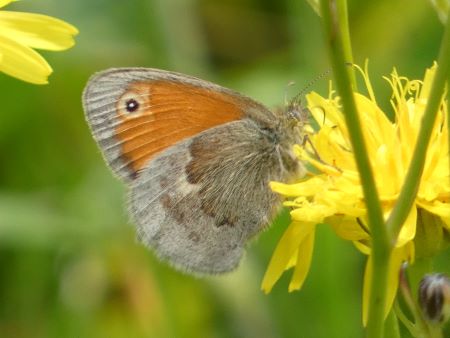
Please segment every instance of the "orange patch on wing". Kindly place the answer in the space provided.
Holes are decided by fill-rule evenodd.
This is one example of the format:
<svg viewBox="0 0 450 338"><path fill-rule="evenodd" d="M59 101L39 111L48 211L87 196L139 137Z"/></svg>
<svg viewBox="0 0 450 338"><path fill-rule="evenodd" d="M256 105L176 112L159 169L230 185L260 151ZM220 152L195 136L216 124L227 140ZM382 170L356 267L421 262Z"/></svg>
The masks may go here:
<svg viewBox="0 0 450 338"><path fill-rule="evenodd" d="M131 85L129 89L122 97L131 93L138 93L140 101L144 105L139 112L127 115L120 111L121 107L117 107L119 118L122 122L116 129L116 135L122 145L122 156L134 172L142 169L152 156L177 142L193 136L205 130L221 124L233 121L241 118L243 114L242 101L232 95L187 84L164 81L155 81L151 82L139 82Z"/></svg>

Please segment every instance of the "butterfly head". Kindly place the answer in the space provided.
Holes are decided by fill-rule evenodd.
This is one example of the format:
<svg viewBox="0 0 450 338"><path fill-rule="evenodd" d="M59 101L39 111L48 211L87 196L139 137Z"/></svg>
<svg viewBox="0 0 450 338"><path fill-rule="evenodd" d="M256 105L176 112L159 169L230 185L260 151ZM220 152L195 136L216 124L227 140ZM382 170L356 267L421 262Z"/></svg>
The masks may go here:
<svg viewBox="0 0 450 338"><path fill-rule="evenodd" d="M288 138L292 141L297 144L302 144L303 134L304 134L303 129L308 123L310 115L309 109L303 106L301 101L297 98L295 98L287 104L284 108L281 113L282 115L281 119L283 126L283 128L286 132Z"/></svg>

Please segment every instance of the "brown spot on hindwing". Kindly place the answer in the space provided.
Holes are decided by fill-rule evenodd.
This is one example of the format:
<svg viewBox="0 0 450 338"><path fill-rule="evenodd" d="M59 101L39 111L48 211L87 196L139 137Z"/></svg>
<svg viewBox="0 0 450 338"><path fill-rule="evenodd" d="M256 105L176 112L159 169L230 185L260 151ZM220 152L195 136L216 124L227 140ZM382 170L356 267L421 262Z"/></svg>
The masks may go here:
<svg viewBox="0 0 450 338"><path fill-rule="evenodd" d="M202 137L194 138L189 149L190 150L191 160L186 167L186 173L187 181L192 184L197 184L200 182L213 170L216 163L220 158L216 152L220 152L221 143L219 136L215 137L210 134L206 143Z"/></svg>
<svg viewBox="0 0 450 338"><path fill-rule="evenodd" d="M165 193L165 194L161 196L161 203L164 209L182 226L185 222L185 213L183 210L182 206L176 206L176 203L169 193Z"/></svg>
<svg viewBox="0 0 450 338"><path fill-rule="evenodd" d="M185 168L186 178L190 184L197 185L198 189L198 197L201 202L201 210L207 215L214 218L216 227L228 226L233 227L239 221L226 199L227 191L232 192L231 185L227 186L225 182L226 179L224 175L230 175L230 165L225 162L224 145L224 135L221 133L216 134L211 132L206 136L204 135L194 138L189 148L191 159ZM221 127L226 131L227 127ZM228 137L233 137L229 133Z"/></svg>

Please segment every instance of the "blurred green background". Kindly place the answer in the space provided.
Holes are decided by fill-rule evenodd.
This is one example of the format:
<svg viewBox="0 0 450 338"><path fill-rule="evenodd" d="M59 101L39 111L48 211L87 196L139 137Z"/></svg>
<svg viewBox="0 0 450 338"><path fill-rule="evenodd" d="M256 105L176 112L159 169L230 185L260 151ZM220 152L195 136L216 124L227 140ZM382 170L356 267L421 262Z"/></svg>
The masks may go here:
<svg viewBox="0 0 450 338"><path fill-rule="evenodd" d="M48 86L33 86L0 74L1 101L0 120L0 337L193 337L197 338L242 337L361 337L361 292L364 258L352 245L337 238L327 226L319 226L312 267L305 285L301 292L287 293L288 272L267 296L260 291L260 283L274 248L288 222L286 213L281 221L253 243L239 269L226 276L198 279L183 275L158 262L151 253L136 243L133 228L128 222L124 207L125 189L110 173L91 137L83 116L80 97L84 86L91 73L110 67L129 66L156 67L178 71L211 80L249 95L271 107L282 106L286 92L291 97L329 68L319 19L305 1L237 0L220 1L206 0L66 0L24 1L7 6L7 10L36 12L58 17L75 25L80 31L75 48L61 53L43 53L55 70ZM350 18L356 63L362 64L369 56L371 77L383 107L389 107L389 88L381 76L389 73L395 65L400 73L411 78L419 78L436 57L443 28L428 2L423 0L350 1ZM316 81L312 89L326 95L328 79ZM440 270L448 269L448 254L440 259ZM292 80L296 85L286 88Z"/></svg>

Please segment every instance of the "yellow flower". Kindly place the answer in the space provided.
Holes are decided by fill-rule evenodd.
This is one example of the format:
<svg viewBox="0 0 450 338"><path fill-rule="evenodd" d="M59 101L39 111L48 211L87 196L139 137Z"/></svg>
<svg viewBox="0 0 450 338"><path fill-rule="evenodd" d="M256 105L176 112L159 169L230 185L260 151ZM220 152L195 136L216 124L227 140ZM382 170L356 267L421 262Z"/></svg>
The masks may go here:
<svg viewBox="0 0 450 338"><path fill-rule="evenodd" d="M0 10L0 71L24 81L36 84L44 84L48 83L47 78L52 73L52 69L43 57L32 48L56 51L68 49L74 45L73 37L78 33L77 29L71 25L55 18L38 14L8 11ZM0 8L4 7L15 0L0 0Z"/></svg>
<svg viewBox="0 0 450 338"><path fill-rule="evenodd" d="M313 251L315 226L323 223L330 224L339 237L352 241L359 250L368 256L364 279L363 300L363 321L367 316L371 274L371 239L362 189L339 99L331 94L329 98L324 98L314 92L307 96L309 108L320 130L311 133L310 138L314 148L294 146L299 159L320 174L310 173L309 177L295 184L271 183L272 190L287 197L286 206L291 207L292 222L280 240L262 282L262 289L268 293L285 270L295 267L288 291L296 290L301 287L308 272ZM388 80L393 90L391 101L395 115L394 121L389 120L378 106L367 74L361 70L368 94L353 93L361 119L362 128L385 219L389 216L398 197L412 156L436 66L427 70L423 81L407 79L398 75L395 69ZM385 311L386 315L393 303L397 289L399 268L403 261L412 262L415 256L416 224L421 222L425 227L422 215L435 217L432 227L440 227L440 233L450 230L450 192L447 117L447 105L442 101L428 150L423 174L415 203L402 227L390 259L388 299ZM426 239L436 243L439 239L435 237Z"/></svg>

